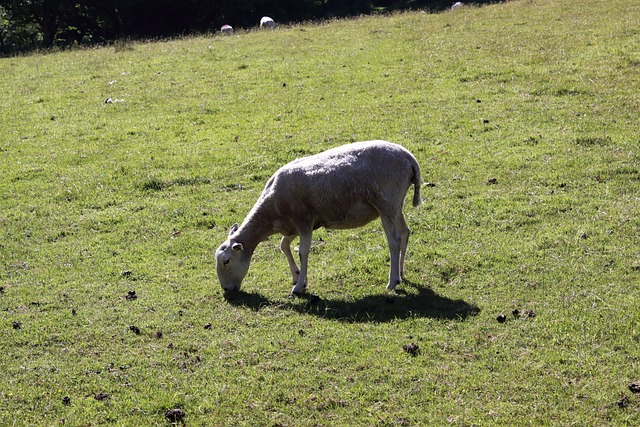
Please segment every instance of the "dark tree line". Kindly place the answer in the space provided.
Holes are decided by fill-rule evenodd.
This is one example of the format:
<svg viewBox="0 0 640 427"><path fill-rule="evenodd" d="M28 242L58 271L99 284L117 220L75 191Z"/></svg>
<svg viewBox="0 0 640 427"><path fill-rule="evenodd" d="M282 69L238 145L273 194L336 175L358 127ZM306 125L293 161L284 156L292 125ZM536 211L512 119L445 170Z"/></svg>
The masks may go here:
<svg viewBox="0 0 640 427"><path fill-rule="evenodd" d="M450 6L454 0L0 0L0 53L12 53L41 47L64 46L79 44L98 44L123 39L144 39L214 31L224 24L229 24L237 28L255 27L261 16L267 15L282 23L306 21L371 13L375 11L417 8L441 9ZM489 2L474 0L475 3Z"/></svg>

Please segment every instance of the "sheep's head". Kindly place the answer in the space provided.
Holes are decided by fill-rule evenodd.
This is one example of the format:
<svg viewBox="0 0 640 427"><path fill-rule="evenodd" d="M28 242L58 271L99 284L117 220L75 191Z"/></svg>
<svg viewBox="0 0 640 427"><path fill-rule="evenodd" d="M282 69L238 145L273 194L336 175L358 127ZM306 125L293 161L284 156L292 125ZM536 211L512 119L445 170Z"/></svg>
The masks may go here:
<svg viewBox="0 0 640 427"><path fill-rule="evenodd" d="M229 234L229 238L216 250L216 265L218 277L223 290L226 291L238 291L244 278L248 271L251 259L251 253L245 249L242 243L235 240L233 236L239 225L234 224Z"/></svg>

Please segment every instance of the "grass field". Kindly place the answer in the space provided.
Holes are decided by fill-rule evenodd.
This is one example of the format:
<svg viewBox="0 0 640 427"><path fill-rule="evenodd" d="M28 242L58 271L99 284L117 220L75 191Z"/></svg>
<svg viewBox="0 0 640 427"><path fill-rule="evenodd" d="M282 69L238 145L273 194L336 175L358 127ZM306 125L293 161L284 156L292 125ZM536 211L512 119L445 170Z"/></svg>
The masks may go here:
<svg viewBox="0 0 640 427"><path fill-rule="evenodd" d="M210 36L148 43L122 42L115 46L0 59L0 271L0 426L167 426L166 410L181 409L185 416L175 424L189 426L499 426L530 425L631 426L640 424L640 397L627 386L640 380L640 4L622 0L521 0L479 8L471 7L440 14L408 13L278 28L271 32L244 32L232 37ZM241 292L225 298L216 278L213 251L226 237L230 225L243 219L272 173L284 163L347 142L382 138L407 146L420 162L424 182L422 208L404 207L411 234L404 284L387 294L388 252L379 220L357 231L316 231L310 259L309 297L289 300L290 276L276 236L259 245Z"/></svg>

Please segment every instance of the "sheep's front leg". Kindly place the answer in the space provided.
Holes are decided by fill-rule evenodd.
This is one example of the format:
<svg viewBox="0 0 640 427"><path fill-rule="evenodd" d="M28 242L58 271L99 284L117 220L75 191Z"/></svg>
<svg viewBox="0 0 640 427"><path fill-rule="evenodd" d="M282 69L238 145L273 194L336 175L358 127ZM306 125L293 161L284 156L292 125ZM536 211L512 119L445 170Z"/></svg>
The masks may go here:
<svg viewBox="0 0 640 427"><path fill-rule="evenodd" d="M280 247L286 258L289 266L292 277L293 284L295 285L298 280L300 275L300 271L294 259L293 255L291 251L291 242L296 238L295 234L294 236L284 236L281 241Z"/></svg>
<svg viewBox="0 0 640 427"><path fill-rule="evenodd" d="M302 294L306 288L308 265L308 259L310 251L312 237L312 233L310 230L309 232L301 233L300 236L299 252L300 258L300 273L297 282L293 288L291 294Z"/></svg>

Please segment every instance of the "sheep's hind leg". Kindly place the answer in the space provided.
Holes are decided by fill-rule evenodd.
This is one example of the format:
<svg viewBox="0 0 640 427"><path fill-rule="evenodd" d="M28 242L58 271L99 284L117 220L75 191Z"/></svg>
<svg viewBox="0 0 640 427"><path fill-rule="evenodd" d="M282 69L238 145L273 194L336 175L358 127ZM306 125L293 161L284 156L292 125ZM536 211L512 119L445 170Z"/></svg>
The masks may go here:
<svg viewBox="0 0 640 427"><path fill-rule="evenodd" d="M403 278L404 276L404 266L409 237L410 235L410 231L402 214L402 212L395 223L400 234L401 241L400 242L400 248L399 271L400 277Z"/></svg>
<svg viewBox="0 0 640 427"><path fill-rule="evenodd" d="M387 238L390 254L390 266L389 281L386 288L389 290L393 290L401 282L400 273L400 254L402 242L402 237L396 225L396 220L393 219L387 216L381 216L383 227Z"/></svg>
<svg viewBox="0 0 640 427"><path fill-rule="evenodd" d="M300 234L299 254L300 256L300 272L297 283L296 283L291 292L293 295L298 295L303 293L307 285L308 259L310 251L312 235L311 231L303 233Z"/></svg>
<svg viewBox="0 0 640 427"><path fill-rule="evenodd" d="M300 274L300 270L297 265L291 251L291 242L295 239L295 235L291 236L284 236L281 240L280 247L287 260L290 270L292 277L292 281L295 286L299 278Z"/></svg>

